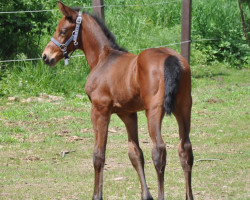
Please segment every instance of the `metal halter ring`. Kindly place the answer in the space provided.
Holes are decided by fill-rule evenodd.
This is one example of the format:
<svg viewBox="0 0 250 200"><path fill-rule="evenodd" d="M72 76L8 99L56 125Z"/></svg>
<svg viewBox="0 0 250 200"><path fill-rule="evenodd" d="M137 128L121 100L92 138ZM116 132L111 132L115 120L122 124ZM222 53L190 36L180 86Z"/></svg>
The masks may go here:
<svg viewBox="0 0 250 200"><path fill-rule="evenodd" d="M67 46L65 44L61 44L60 47L60 48L62 51L66 51L67 50Z"/></svg>

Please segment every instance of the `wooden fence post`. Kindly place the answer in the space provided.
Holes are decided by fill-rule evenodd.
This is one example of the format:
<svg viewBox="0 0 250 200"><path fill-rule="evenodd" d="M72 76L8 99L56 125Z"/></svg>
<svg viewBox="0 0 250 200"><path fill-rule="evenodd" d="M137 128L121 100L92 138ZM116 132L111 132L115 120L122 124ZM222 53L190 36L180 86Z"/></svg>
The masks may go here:
<svg viewBox="0 0 250 200"><path fill-rule="evenodd" d="M248 36L246 28L244 16L242 6L241 0L238 0L239 7L240 9L241 17L243 32L245 37L249 43L250 45L250 38Z"/></svg>
<svg viewBox="0 0 250 200"><path fill-rule="evenodd" d="M181 54L190 64L190 47L191 41L189 42L185 42L191 40L191 22L192 4L192 0L182 0L182 20L181 41L185 43L182 43L181 46Z"/></svg>
<svg viewBox="0 0 250 200"><path fill-rule="evenodd" d="M92 0L93 12L96 16L97 16L104 22L105 22L104 11L104 0Z"/></svg>

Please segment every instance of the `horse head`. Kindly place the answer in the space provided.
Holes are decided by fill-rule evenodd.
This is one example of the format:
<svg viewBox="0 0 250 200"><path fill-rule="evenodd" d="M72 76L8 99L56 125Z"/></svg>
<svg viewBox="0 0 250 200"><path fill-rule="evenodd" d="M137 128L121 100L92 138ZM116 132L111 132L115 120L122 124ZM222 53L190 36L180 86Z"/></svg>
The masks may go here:
<svg viewBox="0 0 250 200"><path fill-rule="evenodd" d="M59 9L64 16L62 18L59 22L55 32L51 40L47 45L44 50L42 54L42 58L45 63L46 64L50 66L55 66L57 62L63 58L65 58L65 63L66 65L66 60L70 58L69 57L68 54L78 48L78 44L77 40L78 32L80 27L81 21L77 21L80 17L81 13L66 6L62 3L58 1L58 5ZM77 36L76 33L76 29L78 29L77 32Z"/></svg>

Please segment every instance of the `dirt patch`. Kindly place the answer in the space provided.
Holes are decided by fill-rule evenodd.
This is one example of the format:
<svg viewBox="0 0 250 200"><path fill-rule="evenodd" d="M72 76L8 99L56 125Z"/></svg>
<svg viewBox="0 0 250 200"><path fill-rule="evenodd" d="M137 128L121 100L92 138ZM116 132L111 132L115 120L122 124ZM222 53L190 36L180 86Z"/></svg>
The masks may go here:
<svg viewBox="0 0 250 200"><path fill-rule="evenodd" d="M77 136L74 135L74 136L67 137L66 142L75 143L73 142L80 141L84 141L85 139L85 138Z"/></svg>
<svg viewBox="0 0 250 200"><path fill-rule="evenodd" d="M211 98L205 101L210 104L217 103L221 103L225 102L221 99L215 98Z"/></svg>
<svg viewBox="0 0 250 200"><path fill-rule="evenodd" d="M86 138L75 135L70 135L71 133L71 131L63 129L64 130L62 130L59 132L55 132L54 134L59 137L63 137L66 141L68 143L74 143L78 141L85 141L86 139ZM83 133L84 128L83 130L79 131L82 133ZM85 131L84 132L85 133L87 133L88 131L85 132Z"/></svg>
<svg viewBox="0 0 250 200"><path fill-rule="evenodd" d="M81 133L87 133L92 132L92 130L88 128L83 128L85 129L81 129L80 132Z"/></svg>
<svg viewBox="0 0 250 200"><path fill-rule="evenodd" d="M59 109L63 111L74 112L81 112L79 113L83 112L87 112L88 111L89 113L89 108L87 108L83 106L80 108L76 108L70 105L66 105L68 106L64 106Z"/></svg>
<svg viewBox="0 0 250 200"><path fill-rule="evenodd" d="M12 102L14 101L18 101L21 100L17 97L8 97L8 101Z"/></svg>
<svg viewBox="0 0 250 200"><path fill-rule="evenodd" d="M105 165L104 170L107 171L112 171L114 169L120 168L124 168L131 167L132 169L132 165L130 161L127 162L127 160L123 162L119 161L115 158L107 158L105 162Z"/></svg>
<svg viewBox="0 0 250 200"><path fill-rule="evenodd" d="M44 160L43 159L36 156L28 156L23 159L24 160L28 162L40 161Z"/></svg>
<svg viewBox="0 0 250 200"><path fill-rule="evenodd" d="M59 96L49 95L45 93L40 93L38 97L30 97L26 99L20 99L17 97L8 97L8 101L13 102L18 102L16 101L23 103L32 103L36 102L40 103L49 102L55 102L64 101L64 97Z"/></svg>
<svg viewBox="0 0 250 200"><path fill-rule="evenodd" d="M112 126L114 127L109 127L108 131L110 134L111 135L116 135L127 134L127 132L125 128L121 127Z"/></svg>

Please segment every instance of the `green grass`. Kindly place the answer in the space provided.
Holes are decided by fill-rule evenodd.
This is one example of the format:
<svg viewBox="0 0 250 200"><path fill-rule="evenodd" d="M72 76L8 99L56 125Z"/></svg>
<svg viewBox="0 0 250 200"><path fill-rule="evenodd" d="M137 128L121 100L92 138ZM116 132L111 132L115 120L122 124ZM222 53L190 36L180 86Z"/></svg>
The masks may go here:
<svg viewBox="0 0 250 200"><path fill-rule="evenodd" d="M50 68L44 65L41 61L34 63L26 63L24 67L21 63L16 63L5 75L0 82L0 96L10 96L18 94L19 97L26 96L31 96L29 95L37 96L41 93L51 93L61 95L67 95L65 96L80 94L84 93L84 86L88 76L89 68L84 58L75 58L75 63L74 67L70 66L66 67L63 65L59 65L55 68Z"/></svg>
<svg viewBox="0 0 250 200"><path fill-rule="evenodd" d="M92 152L94 140L92 127L90 119L90 103L85 100L69 96L62 101L21 103L22 98L18 101L11 102L3 97L0 102L0 125L1 129L0 140L0 199L90 199L93 192L93 181L94 176L92 162ZM193 170L193 188L195 199L248 199L250 194L248 186L249 176L249 90L249 70L236 70L227 68L222 65L217 66L192 66L193 101L191 138L194 150L195 160ZM127 156L127 136L123 123L114 115L111 120L107 149L107 156L104 179L104 199L140 199L140 187L138 178ZM164 140L167 144L167 166L165 176L165 188L167 199L184 199L184 179L177 152L178 139L177 124L173 116L164 118L162 132ZM146 163L145 167L146 177L152 195L156 198L157 194L157 186L156 175L151 158L152 143L147 132L146 123L144 112L139 112L139 121L140 142L144 153ZM59 154L64 150L72 151L63 158ZM214 161L205 161L195 162L200 159L219 159Z"/></svg>

